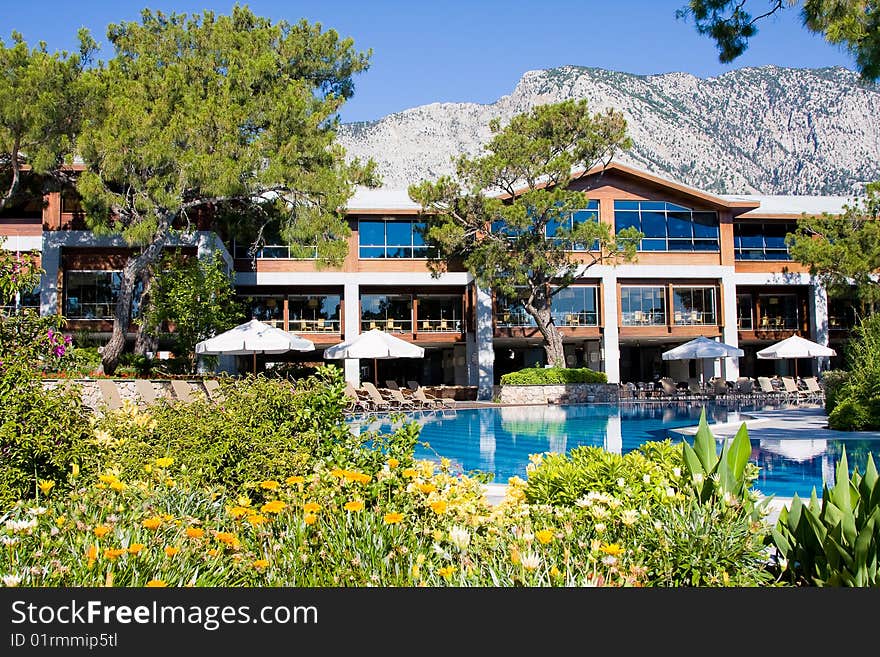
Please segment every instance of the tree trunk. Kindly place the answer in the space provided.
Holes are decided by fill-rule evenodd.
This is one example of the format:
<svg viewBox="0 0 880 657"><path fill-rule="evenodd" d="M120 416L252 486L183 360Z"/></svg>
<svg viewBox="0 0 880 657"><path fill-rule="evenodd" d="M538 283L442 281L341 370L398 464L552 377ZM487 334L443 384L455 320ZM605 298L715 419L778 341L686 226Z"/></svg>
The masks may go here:
<svg viewBox="0 0 880 657"><path fill-rule="evenodd" d="M141 316L139 321L134 350L134 354L144 355L148 352L156 352L158 345L158 341L156 333L147 325L145 318L147 307L150 302L150 292L153 279L153 267L147 267L141 273L139 279L142 285L142 293L139 302Z"/></svg>
<svg viewBox="0 0 880 657"><path fill-rule="evenodd" d="M158 261L168 238L168 233L171 217L165 216L160 219L157 229L150 244L146 246L140 254L129 257L123 269L120 292L115 306L113 328L111 338L104 346L102 353L102 367L105 374L112 375L118 366L119 358L125 349L126 336L131 320L131 309L135 284L145 270Z"/></svg>
<svg viewBox="0 0 880 657"><path fill-rule="evenodd" d="M552 318L550 296L535 300L542 304L525 304L524 308L535 320L542 337L548 364L553 367L565 368L566 365L562 337Z"/></svg>

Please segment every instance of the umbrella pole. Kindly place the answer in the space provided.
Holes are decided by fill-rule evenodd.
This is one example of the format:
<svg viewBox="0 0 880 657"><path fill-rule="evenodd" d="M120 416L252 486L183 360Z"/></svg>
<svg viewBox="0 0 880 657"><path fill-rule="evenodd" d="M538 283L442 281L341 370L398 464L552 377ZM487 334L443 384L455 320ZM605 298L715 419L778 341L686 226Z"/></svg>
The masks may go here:
<svg viewBox="0 0 880 657"><path fill-rule="evenodd" d="M374 383L378 388L378 377L377 364L377 360L378 359L374 358Z"/></svg>
<svg viewBox="0 0 880 657"><path fill-rule="evenodd" d="M256 374L256 359L257 361L256 354L256 350L253 354L253 372L255 376Z"/></svg>

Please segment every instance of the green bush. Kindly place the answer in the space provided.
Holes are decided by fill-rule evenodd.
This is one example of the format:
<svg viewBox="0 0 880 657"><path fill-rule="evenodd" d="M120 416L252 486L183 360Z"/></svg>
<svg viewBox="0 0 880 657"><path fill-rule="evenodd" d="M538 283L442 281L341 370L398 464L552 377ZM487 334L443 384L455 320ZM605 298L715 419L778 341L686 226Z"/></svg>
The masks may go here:
<svg viewBox="0 0 880 657"><path fill-rule="evenodd" d="M221 488L231 492L239 492L258 481L281 478L305 472L309 461L331 453L334 445L345 441L349 433L344 422L343 410L345 406L344 384L337 368L324 367L315 375L296 384L259 376L223 383L224 400L221 404L202 398L190 403L163 402L146 411L138 411L133 405L106 415L96 425L108 447L107 460L123 480L143 476L145 466L162 457L173 457L191 486Z"/></svg>
<svg viewBox="0 0 880 657"><path fill-rule="evenodd" d="M607 375L603 372L599 372L586 368L526 368L519 371L505 374L501 377L501 385L551 385L581 383L589 383L594 384L607 383Z"/></svg>
<svg viewBox="0 0 880 657"><path fill-rule="evenodd" d="M824 389L825 403L825 410L826 414L830 414L835 408L842 391L848 379L849 373L843 370L828 370L821 374L822 385Z"/></svg>
<svg viewBox="0 0 880 657"><path fill-rule="evenodd" d="M828 422L830 428L842 431L860 431L865 429L869 426L871 421L869 409L863 401L854 397L846 397L838 402L834 410L830 413Z"/></svg>

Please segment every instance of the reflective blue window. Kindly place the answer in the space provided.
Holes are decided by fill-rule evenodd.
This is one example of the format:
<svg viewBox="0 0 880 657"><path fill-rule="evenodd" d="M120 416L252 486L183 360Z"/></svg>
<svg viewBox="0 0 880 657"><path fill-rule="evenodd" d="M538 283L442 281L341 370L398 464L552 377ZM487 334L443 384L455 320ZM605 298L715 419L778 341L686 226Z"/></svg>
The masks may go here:
<svg viewBox="0 0 880 657"><path fill-rule="evenodd" d="M424 246L424 239L421 231L424 229L424 223L405 219L401 220L383 219L375 220L359 220L358 234L359 238L359 258L364 259L389 258L420 259L429 257L429 247Z"/></svg>
<svg viewBox="0 0 880 657"><path fill-rule="evenodd" d="M598 200L589 200L585 208L575 210L566 216L556 220L552 220L547 223L545 233L548 238L555 237L561 229L565 231L572 231L580 224L590 221L597 222L599 217L599 204ZM584 251L588 250L586 244L568 244L568 250L577 251ZM592 250L598 250L599 246L598 241L594 241L591 247Z"/></svg>
<svg viewBox="0 0 880 657"><path fill-rule="evenodd" d="M615 229L617 233L631 226L643 233L644 238L639 246L639 250L646 251L719 251L719 224L717 212L696 212L679 205L660 201L625 201L619 200L614 202L615 216Z"/></svg>
<svg viewBox="0 0 880 657"><path fill-rule="evenodd" d="M734 251L736 260L779 260L786 261L791 259L785 240L786 234L796 231L796 224L791 222L763 222L743 221L734 223Z"/></svg>

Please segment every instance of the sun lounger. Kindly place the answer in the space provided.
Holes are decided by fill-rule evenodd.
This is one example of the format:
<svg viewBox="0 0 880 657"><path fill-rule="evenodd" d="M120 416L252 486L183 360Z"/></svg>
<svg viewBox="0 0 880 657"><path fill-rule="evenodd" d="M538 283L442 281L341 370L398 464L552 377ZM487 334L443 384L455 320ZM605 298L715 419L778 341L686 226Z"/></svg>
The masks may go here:
<svg viewBox="0 0 880 657"><path fill-rule="evenodd" d="M808 397L809 393L806 391L799 389L795 380L791 377L782 377L782 381L785 397L790 400L797 402Z"/></svg>
<svg viewBox="0 0 880 657"><path fill-rule="evenodd" d="M388 399L384 398L375 386L375 385L369 382L363 382L362 387L367 393L373 406L379 410L392 410L395 406Z"/></svg>
<svg viewBox="0 0 880 657"><path fill-rule="evenodd" d="M661 392L661 397L665 399L682 399L686 397L686 392L677 388L671 379L663 377L659 381Z"/></svg>
<svg viewBox="0 0 880 657"><path fill-rule="evenodd" d="M221 402L225 397L223 393L219 382L215 379L205 379L203 382L204 387L209 398L215 402Z"/></svg>
<svg viewBox="0 0 880 657"><path fill-rule="evenodd" d="M359 410L362 411L367 412L371 410L371 406L370 402L362 397L350 382L346 382L345 391L346 396L349 402L346 410L353 411Z"/></svg>
<svg viewBox="0 0 880 657"><path fill-rule="evenodd" d="M824 399L824 392L819 385L818 380L814 377L810 377L803 379L811 399L816 401L820 401Z"/></svg>
<svg viewBox="0 0 880 657"><path fill-rule="evenodd" d="M391 397L392 403L396 403L397 407L403 409L415 409L416 405L413 401L404 397L402 391L398 389L388 389L389 394Z"/></svg>
<svg viewBox="0 0 880 657"><path fill-rule="evenodd" d="M150 405L155 403L157 399L155 390L151 381L147 379L135 379L135 390L141 398L144 405Z"/></svg>
<svg viewBox="0 0 880 657"><path fill-rule="evenodd" d="M180 379L172 379L171 384L172 390L177 400L187 403L194 401L194 397L192 393L192 389L188 382Z"/></svg>
<svg viewBox="0 0 880 657"><path fill-rule="evenodd" d="M110 410L118 410L124 405L116 383L111 379L98 379L97 384L103 401Z"/></svg>

